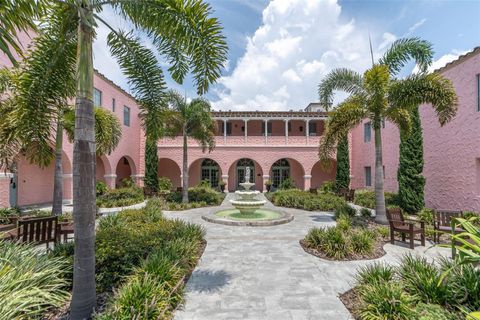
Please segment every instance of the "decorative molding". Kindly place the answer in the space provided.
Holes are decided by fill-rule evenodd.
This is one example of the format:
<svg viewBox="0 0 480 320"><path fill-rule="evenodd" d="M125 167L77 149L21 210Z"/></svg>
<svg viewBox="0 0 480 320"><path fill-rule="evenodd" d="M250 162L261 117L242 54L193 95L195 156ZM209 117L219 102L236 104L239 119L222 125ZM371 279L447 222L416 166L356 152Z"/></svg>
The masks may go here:
<svg viewBox="0 0 480 320"><path fill-rule="evenodd" d="M73 178L73 173L65 173L67 174L62 174L62 178L65 178L63 179L68 178Z"/></svg>
<svg viewBox="0 0 480 320"><path fill-rule="evenodd" d="M263 177L262 175L263 179L269 179L270 177L270 175L263 175Z"/></svg>
<svg viewBox="0 0 480 320"><path fill-rule="evenodd" d="M104 178L115 178L118 176L115 174L108 174L104 175Z"/></svg>
<svg viewBox="0 0 480 320"><path fill-rule="evenodd" d="M13 173L5 172L0 172L0 180L6 179L10 179L14 177L14 174Z"/></svg>
<svg viewBox="0 0 480 320"><path fill-rule="evenodd" d="M304 179L311 179L312 177L312 175L304 175Z"/></svg>
<svg viewBox="0 0 480 320"><path fill-rule="evenodd" d="M229 175L222 175L222 179L228 179Z"/></svg>

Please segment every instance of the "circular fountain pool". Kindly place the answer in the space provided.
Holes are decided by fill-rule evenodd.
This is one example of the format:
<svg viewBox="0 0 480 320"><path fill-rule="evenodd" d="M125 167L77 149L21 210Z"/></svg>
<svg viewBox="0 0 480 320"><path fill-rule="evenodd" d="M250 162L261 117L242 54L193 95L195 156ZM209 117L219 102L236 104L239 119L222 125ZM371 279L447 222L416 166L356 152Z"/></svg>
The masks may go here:
<svg viewBox="0 0 480 320"><path fill-rule="evenodd" d="M257 209L248 213L241 212L240 210L233 208L227 208L222 210L210 213L210 214L202 216L203 219L209 222L233 226L272 226L287 223L293 220L293 215L281 211L265 209L266 208Z"/></svg>

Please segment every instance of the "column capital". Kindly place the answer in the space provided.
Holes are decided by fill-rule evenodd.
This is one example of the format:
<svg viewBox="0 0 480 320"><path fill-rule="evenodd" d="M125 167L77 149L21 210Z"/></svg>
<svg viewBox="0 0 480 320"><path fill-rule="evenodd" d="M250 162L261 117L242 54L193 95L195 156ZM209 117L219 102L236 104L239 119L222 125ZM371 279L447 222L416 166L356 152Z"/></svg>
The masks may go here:
<svg viewBox="0 0 480 320"><path fill-rule="evenodd" d="M311 179L312 177L312 175L304 175L304 179Z"/></svg>
<svg viewBox="0 0 480 320"><path fill-rule="evenodd" d="M62 174L62 178L73 178L73 173L68 173L66 174Z"/></svg>
<svg viewBox="0 0 480 320"><path fill-rule="evenodd" d="M224 179L228 179L229 175L222 175L221 177Z"/></svg>
<svg viewBox="0 0 480 320"><path fill-rule="evenodd" d="M108 174L104 175L104 178L115 178L118 176L115 174Z"/></svg>
<svg viewBox="0 0 480 320"><path fill-rule="evenodd" d="M265 179L269 179L270 177L271 176L267 174L262 176L264 180Z"/></svg>

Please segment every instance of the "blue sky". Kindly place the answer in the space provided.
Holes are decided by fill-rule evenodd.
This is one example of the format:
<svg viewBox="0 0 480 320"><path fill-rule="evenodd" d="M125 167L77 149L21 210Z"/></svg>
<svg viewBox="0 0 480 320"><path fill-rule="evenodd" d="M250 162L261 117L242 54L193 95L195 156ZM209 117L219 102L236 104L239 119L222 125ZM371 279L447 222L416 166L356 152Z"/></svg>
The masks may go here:
<svg viewBox="0 0 480 320"><path fill-rule="evenodd" d="M372 39L375 57L379 58L394 40L403 37L417 36L432 42L435 53L432 69L438 68L465 52L480 45L480 0L332 0L207 0L213 7L215 16L221 21L229 47L228 65L219 81L206 96L216 109L235 110L249 109L276 110L299 109L317 99L316 88L323 76L335 67L346 67L362 72L370 65L368 42L369 33ZM126 81L105 47L102 32L99 32L95 55L97 68L128 91ZM186 92L191 97L196 95L190 78L181 86L168 79L169 86ZM403 73L408 74L414 66L410 65Z"/></svg>

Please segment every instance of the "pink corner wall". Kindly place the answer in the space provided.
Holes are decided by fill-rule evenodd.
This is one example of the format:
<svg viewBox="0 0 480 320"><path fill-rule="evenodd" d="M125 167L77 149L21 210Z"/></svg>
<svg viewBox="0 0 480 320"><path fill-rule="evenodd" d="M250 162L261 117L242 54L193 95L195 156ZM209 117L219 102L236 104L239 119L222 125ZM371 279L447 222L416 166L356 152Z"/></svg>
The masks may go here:
<svg viewBox="0 0 480 320"><path fill-rule="evenodd" d="M181 163L177 164L173 160L166 158L161 158L159 159L158 168L158 176L161 177L166 177L170 179L175 189L182 186L181 175L181 168L180 170Z"/></svg>
<svg viewBox="0 0 480 320"><path fill-rule="evenodd" d="M480 114L477 110L478 104L477 77L480 73L480 52L467 58L463 61L452 65L441 71L441 74L450 79L454 84L459 101L457 116L443 127L439 125L434 109L426 105L421 107L420 111L423 129L424 145L424 157L425 161L424 172L426 179L425 193L427 206L439 209L470 210L480 212Z"/></svg>

